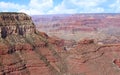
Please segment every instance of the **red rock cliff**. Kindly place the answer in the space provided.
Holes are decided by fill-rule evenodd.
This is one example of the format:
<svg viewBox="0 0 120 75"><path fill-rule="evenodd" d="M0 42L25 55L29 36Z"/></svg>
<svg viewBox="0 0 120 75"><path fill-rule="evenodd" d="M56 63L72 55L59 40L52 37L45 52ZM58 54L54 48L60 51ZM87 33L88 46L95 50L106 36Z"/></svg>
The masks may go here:
<svg viewBox="0 0 120 75"><path fill-rule="evenodd" d="M66 67L64 61L64 59L62 59L60 54L59 54L57 50L57 46L54 45L48 41L49 37L44 33L44 34L37 31L34 24L31 19L31 17L23 13L11 13L5 12L7 13L0 13L0 75L63 75L66 71L67 68Z"/></svg>

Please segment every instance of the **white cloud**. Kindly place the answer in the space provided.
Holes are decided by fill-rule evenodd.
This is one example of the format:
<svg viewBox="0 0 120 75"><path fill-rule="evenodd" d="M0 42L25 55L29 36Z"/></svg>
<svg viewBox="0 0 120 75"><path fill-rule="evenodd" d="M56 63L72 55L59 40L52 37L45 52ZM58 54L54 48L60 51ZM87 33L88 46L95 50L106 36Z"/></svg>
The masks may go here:
<svg viewBox="0 0 120 75"><path fill-rule="evenodd" d="M10 2L0 2L0 11L10 11L14 10L12 11L24 12L30 15L45 14L65 14L80 13L98 13L107 12L107 10L111 11L112 12L120 12L120 0L112 1L115 3L108 5L104 5L107 3L109 3L109 0L64 0L60 3L57 4L59 5L54 6L54 1L52 0L30 0L30 2L26 5L22 5ZM107 6L110 8L106 9L106 7Z"/></svg>
<svg viewBox="0 0 120 75"><path fill-rule="evenodd" d="M78 6L85 7L91 7L96 6L106 1L107 0L70 0L71 2L72 3Z"/></svg>
<svg viewBox="0 0 120 75"><path fill-rule="evenodd" d="M29 7L30 8L26 10L29 11L26 13L33 14L44 14L50 9L53 7L53 1L51 0L46 0L48 1L44 0L30 0ZM22 11L22 10L21 9L21 11Z"/></svg>
<svg viewBox="0 0 120 75"><path fill-rule="evenodd" d="M119 13L120 11L120 0L116 0L113 4L110 5L110 7L114 12Z"/></svg>
<svg viewBox="0 0 120 75"><path fill-rule="evenodd" d="M77 13L77 11L74 7L74 9L68 9L64 1L62 3L54 7L52 10L48 11L48 14L66 14Z"/></svg>
<svg viewBox="0 0 120 75"><path fill-rule="evenodd" d="M47 9L52 7L53 5L53 1L51 0L46 0L48 1L44 0L30 0L29 6L32 8L37 9Z"/></svg>
<svg viewBox="0 0 120 75"><path fill-rule="evenodd" d="M70 1L66 0L63 0L63 2L57 6L53 8L53 9L48 12L48 13L53 14L58 13L62 14L60 13L100 13L104 12L104 8L98 6L101 4L105 2L107 0L68 0Z"/></svg>
<svg viewBox="0 0 120 75"><path fill-rule="evenodd" d="M104 8L98 7L95 7L91 8L87 8L80 12L85 13L103 13L104 12Z"/></svg>
<svg viewBox="0 0 120 75"><path fill-rule="evenodd" d="M26 7L25 5L21 5L13 3L7 2L0 2L0 9L5 10L14 9L18 9L19 10Z"/></svg>
<svg viewBox="0 0 120 75"><path fill-rule="evenodd" d="M27 5L22 5L9 2L0 2L0 11L9 11L14 10L20 12L24 12L30 15L37 14L44 14L50 9L53 7L53 0L46 0L48 1L44 0L30 0L30 3Z"/></svg>
<svg viewBox="0 0 120 75"><path fill-rule="evenodd" d="M44 12L36 9L22 9L17 12L24 12L30 15L33 15L44 14Z"/></svg>

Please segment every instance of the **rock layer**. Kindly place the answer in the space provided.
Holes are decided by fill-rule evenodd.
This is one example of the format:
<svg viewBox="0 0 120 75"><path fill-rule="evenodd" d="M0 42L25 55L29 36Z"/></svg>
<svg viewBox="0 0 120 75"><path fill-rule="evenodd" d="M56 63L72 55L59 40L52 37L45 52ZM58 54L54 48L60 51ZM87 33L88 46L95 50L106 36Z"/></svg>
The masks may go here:
<svg viewBox="0 0 120 75"><path fill-rule="evenodd" d="M31 20L31 17L25 14L20 13L22 14L16 13L0 13L0 30L2 39L3 38L5 38L9 35L14 34L18 35L16 34L21 35L23 35L31 33L31 34L34 33L35 29L35 26Z"/></svg>
<svg viewBox="0 0 120 75"><path fill-rule="evenodd" d="M95 42L95 40L93 39L84 39L84 40L77 43L75 41L71 41L60 39L56 37L49 37L46 33L37 31L31 19L31 17L23 13L0 13L0 34L1 32L0 39L0 75L120 75L120 44L106 44L99 42ZM65 45L66 47L63 46Z"/></svg>
<svg viewBox="0 0 120 75"><path fill-rule="evenodd" d="M100 40L98 41L104 40L104 43L108 43L109 42L113 43L113 40L115 44L116 43L120 42L119 38L118 40L120 33L120 20L119 22L120 18L120 14L114 13L86 13L88 14L83 13L81 14L70 14L48 15L36 15L32 16L32 18L35 23L38 30L46 32L49 36L56 36L60 38L67 39L65 40L70 40L72 39L77 41L81 40L85 38L95 39Z"/></svg>
<svg viewBox="0 0 120 75"><path fill-rule="evenodd" d="M93 42L91 43L84 43L84 45L82 40L81 42L83 43L79 43L74 49L70 50L68 55L66 59L68 68L68 73L71 75L119 75L120 73L120 44L98 44Z"/></svg>
<svg viewBox="0 0 120 75"><path fill-rule="evenodd" d="M66 72L66 70L63 65L64 65L64 61L58 53L57 50L58 49L54 50L58 47L55 45L51 45L53 44L48 41L50 39L47 35L47 34L40 32L37 31L34 24L31 19L31 17L23 13L11 13L5 12L7 13L0 13L0 31L1 35L0 36L0 75L61 75Z"/></svg>

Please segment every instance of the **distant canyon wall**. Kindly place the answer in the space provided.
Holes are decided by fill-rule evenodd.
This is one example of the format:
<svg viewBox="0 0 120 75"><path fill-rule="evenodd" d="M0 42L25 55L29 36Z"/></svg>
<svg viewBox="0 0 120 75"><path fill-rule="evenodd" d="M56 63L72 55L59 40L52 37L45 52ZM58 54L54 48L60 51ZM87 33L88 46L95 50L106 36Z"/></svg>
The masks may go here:
<svg viewBox="0 0 120 75"><path fill-rule="evenodd" d="M120 29L120 14L105 13L97 14L92 13L90 14L73 14L57 15L42 15L32 16L32 18L33 20L36 25L36 26L39 31L43 31L47 33L48 35L53 36L57 36L61 38L67 39L71 39L80 40L80 38L100 38L102 39L112 35L114 36L118 36L120 32L119 27Z"/></svg>

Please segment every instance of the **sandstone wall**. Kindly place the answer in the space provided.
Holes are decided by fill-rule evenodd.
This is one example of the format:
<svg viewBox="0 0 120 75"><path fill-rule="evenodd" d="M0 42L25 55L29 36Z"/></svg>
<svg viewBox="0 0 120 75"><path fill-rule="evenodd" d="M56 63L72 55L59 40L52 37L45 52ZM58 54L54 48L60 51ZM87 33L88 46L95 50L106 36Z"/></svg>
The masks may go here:
<svg viewBox="0 0 120 75"><path fill-rule="evenodd" d="M9 13L0 13L0 34L1 32L0 37L3 37L4 39L5 35L8 36L12 34L19 35L17 34L23 35L30 34L31 32L31 34L35 32L35 26L33 22L31 21L31 17L23 13L24 14L16 13L11 13L13 14ZM4 36L1 35L4 34Z"/></svg>
<svg viewBox="0 0 120 75"><path fill-rule="evenodd" d="M27 15L23 13L0 13L0 75L62 75L65 71L63 67L64 64L62 58L61 60L61 56L58 54L57 49L58 49L56 45L54 45L49 41L50 39L47 34L40 32L37 31L34 24L33 23L30 16Z"/></svg>

